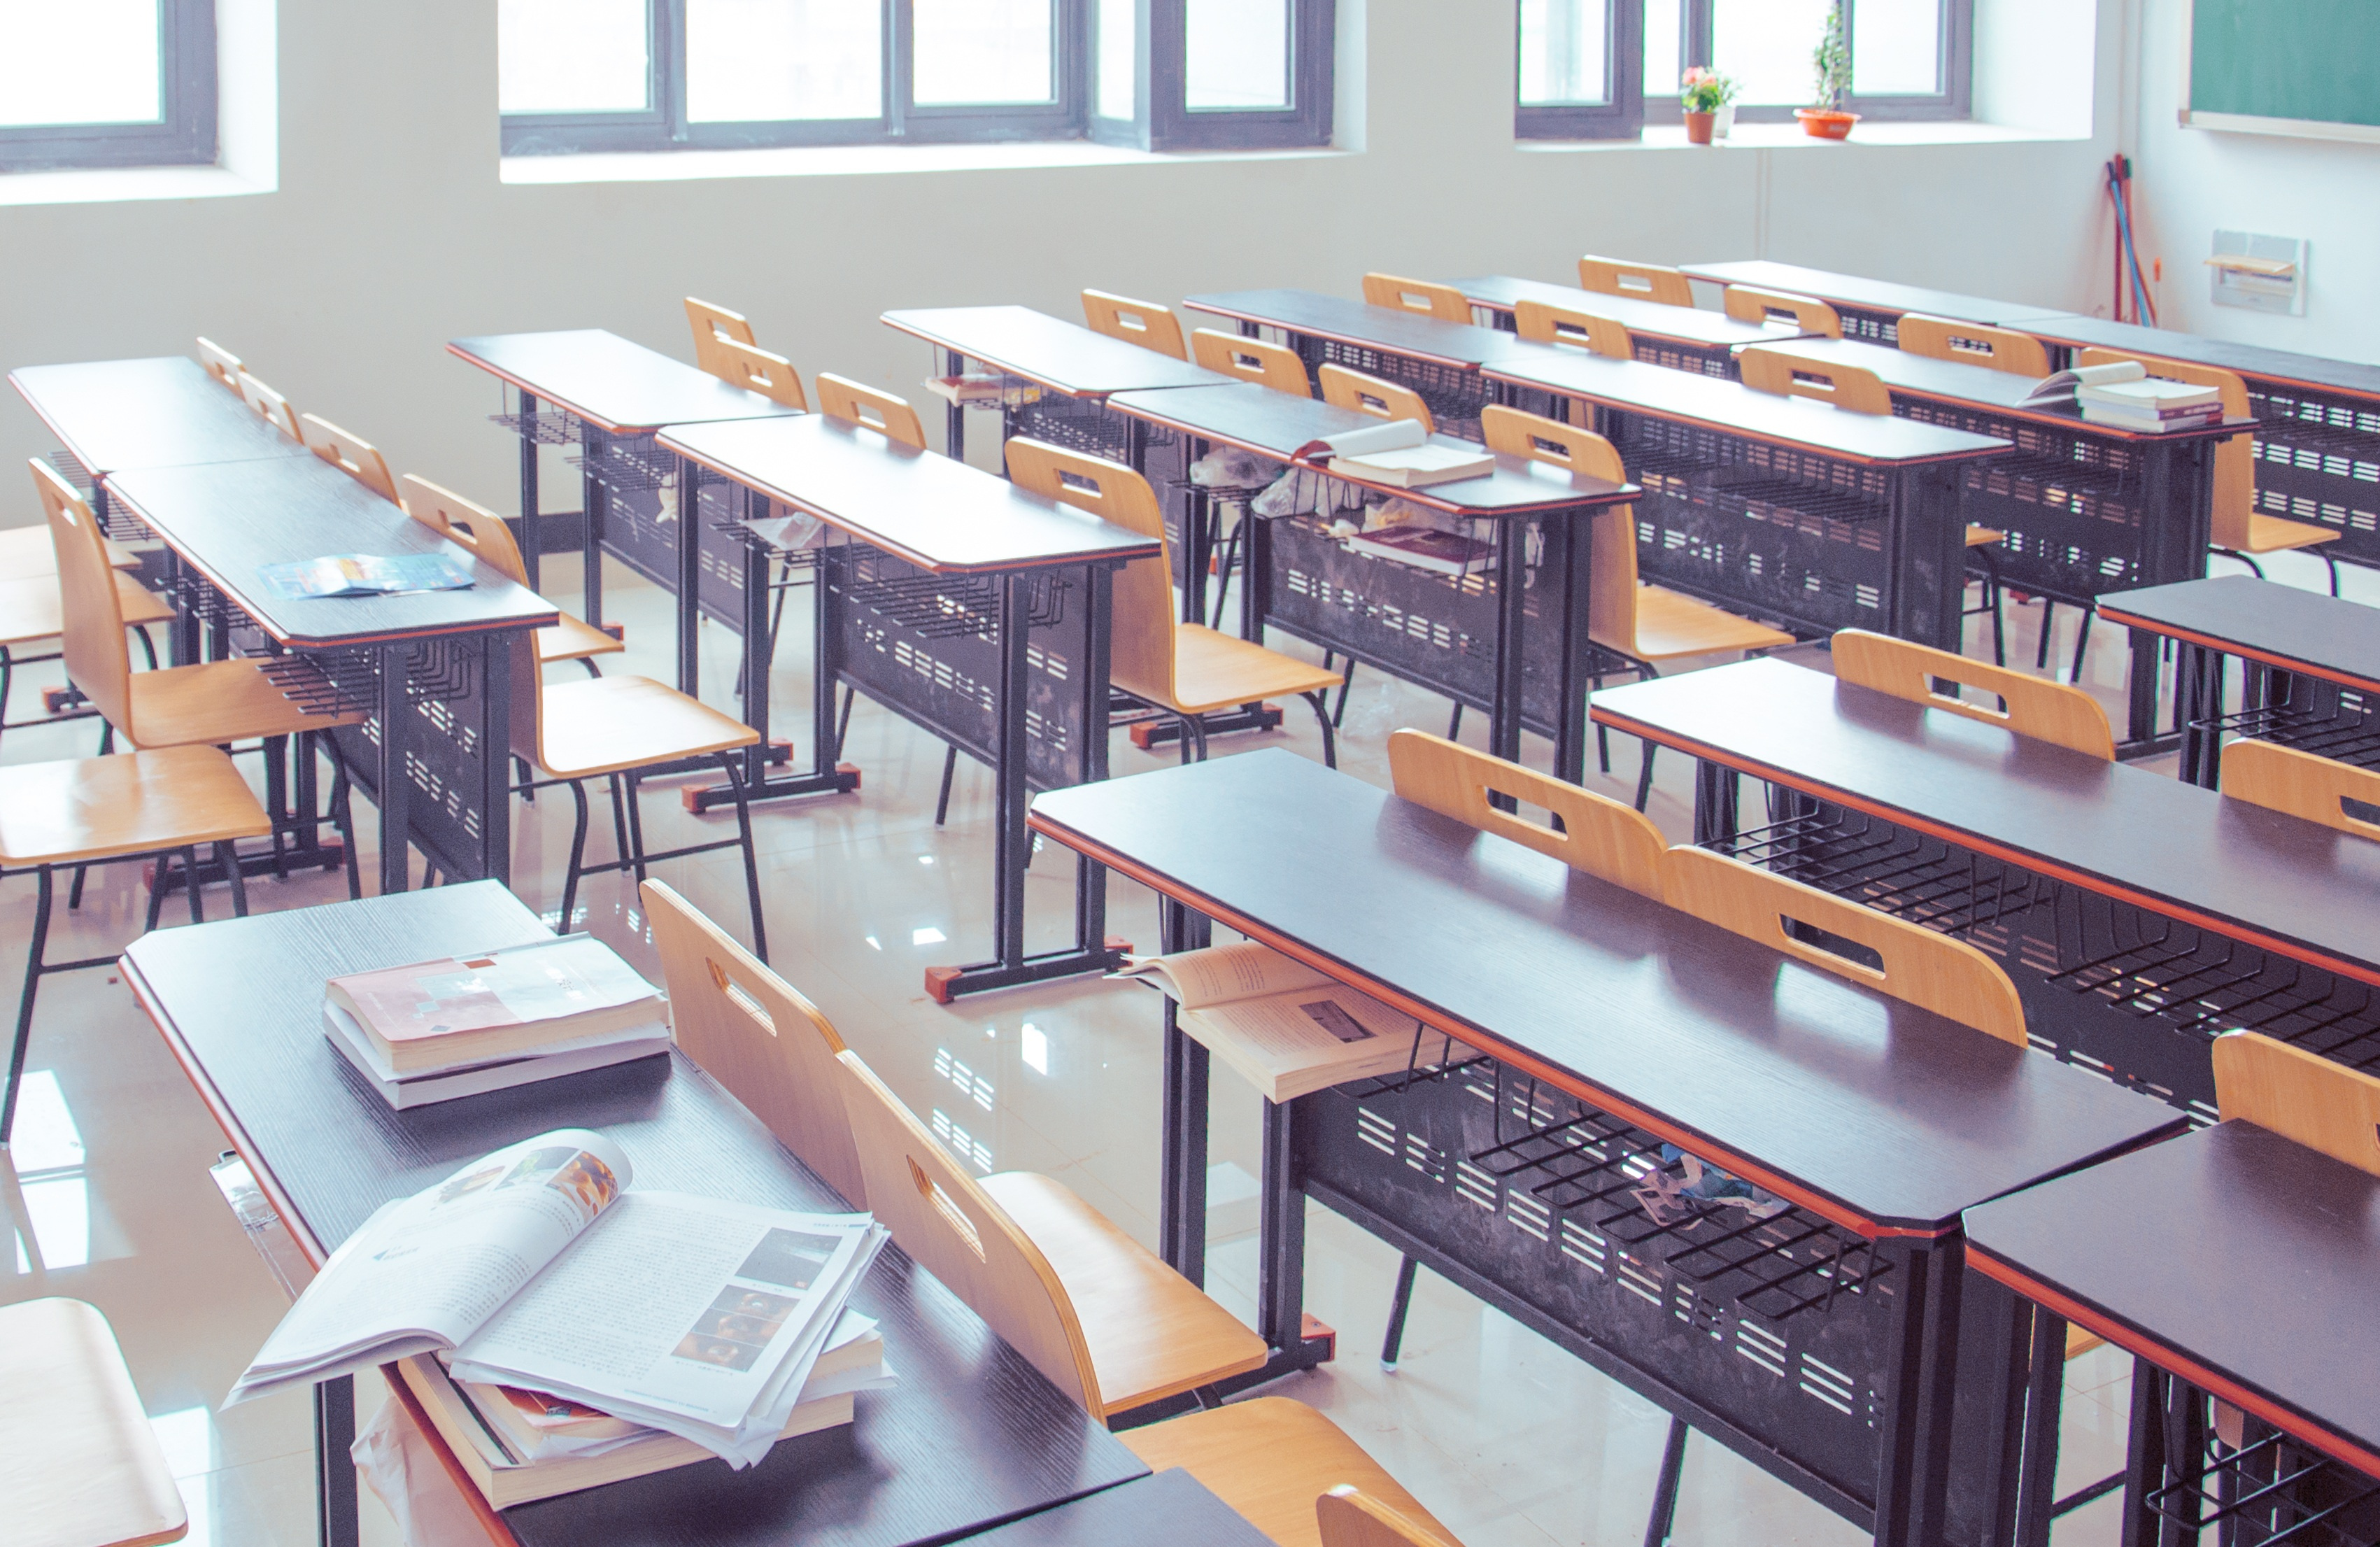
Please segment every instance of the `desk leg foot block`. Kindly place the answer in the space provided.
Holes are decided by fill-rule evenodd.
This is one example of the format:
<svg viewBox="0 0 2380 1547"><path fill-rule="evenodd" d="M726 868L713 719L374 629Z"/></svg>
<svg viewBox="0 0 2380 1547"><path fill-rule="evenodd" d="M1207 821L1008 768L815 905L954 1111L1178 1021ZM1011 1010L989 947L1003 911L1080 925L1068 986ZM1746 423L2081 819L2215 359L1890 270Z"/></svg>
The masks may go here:
<svg viewBox="0 0 2380 1547"><path fill-rule="evenodd" d="M272 878L289 871L338 871L346 863L343 841L334 837L305 848L293 844L277 856L269 851L240 854L240 871L243 878ZM186 871L178 864L167 875L163 888L168 896L177 894L187 886ZM211 856L200 866L202 883L216 883L225 880L220 866ZM157 889L156 865L153 859L142 866L142 885L151 890Z"/></svg>
<svg viewBox="0 0 2380 1547"><path fill-rule="evenodd" d="M747 803L798 797L856 792L862 786L861 769L856 764L839 763L832 773L768 778L747 787ZM726 783L687 786L680 791L683 809L696 814L735 804L734 792ZM790 760L784 755L772 755L771 761L781 764ZM772 754L785 744L772 744Z"/></svg>
<svg viewBox="0 0 2380 1547"><path fill-rule="evenodd" d="M938 1004L948 1004L959 996L1120 969L1131 950L1130 943L1110 936L1100 949L1089 950L1075 947L1026 959L1013 968L995 961L958 967L929 968L924 974L925 990Z"/></svg>
<svg viewBox="0 0 2380 1547"><path fill-rule="evenodd" d="M1276 729L1283 723L1283 713L1279 706L1267 702L1252 710L1245 708L1207 715L1204 725L1208 736ZM1135 747L1145 751L1178 742L1181 734L1179 722L1169 716L1133 724L1127 732Z"/></svg>

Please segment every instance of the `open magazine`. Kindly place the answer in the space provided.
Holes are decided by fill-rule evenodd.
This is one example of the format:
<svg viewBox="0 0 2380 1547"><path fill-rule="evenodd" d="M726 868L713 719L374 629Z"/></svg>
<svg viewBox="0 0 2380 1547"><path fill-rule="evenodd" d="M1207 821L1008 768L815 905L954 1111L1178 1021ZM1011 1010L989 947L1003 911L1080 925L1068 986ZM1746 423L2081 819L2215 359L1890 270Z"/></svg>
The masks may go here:
<svg viewBox="0 0 2380 1547"><path fill-rule="evenodd" d="M443 1354L455 1381L532 1389L686 1439L740 1466L757 1461L781 1433L851 1294L889 1234L866 1215L805 1214L681 1194L628 1191L633 1171L625 1153L601 1134L568 1128L520 1142L465 1166L439 1184L382 1208L334 1252L232 1389L229 1403L418 1355Z"/></svg>
<svg viewBox="0 0 2380 1547"><path fill-rule="evenodd" d="M443 553L394 555L342 554L259 566L259 576L275 597L286 600L329 597L406 594L414 592L473 588L471 573Z"/></svg>
<svg viewBox="0 0 2380 1547"><path fill-rule="evenodd" d="M1135 961L1116 976L1150 983L1177 1002L1183 1030L1222 1059L1276 1104L1340 1083L1399 1072L1415 1061L1422 1028L1417 1020L1258 943L1245 942Z"/></svg>

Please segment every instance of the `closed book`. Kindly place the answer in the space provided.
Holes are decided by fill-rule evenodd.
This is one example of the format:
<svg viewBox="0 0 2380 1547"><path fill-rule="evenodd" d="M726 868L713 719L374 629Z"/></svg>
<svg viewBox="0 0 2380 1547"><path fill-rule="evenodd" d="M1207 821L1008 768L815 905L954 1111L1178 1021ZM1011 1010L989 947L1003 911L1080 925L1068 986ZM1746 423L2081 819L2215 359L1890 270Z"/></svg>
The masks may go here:
<svg viewBox="0 0 2380 1547"><path fill-rule="evenodd" d="M1415 489L1484 476L1495 470L1494 456L1468 445L1433 442L1415 446L1331 457L1327 469L1331 474L1374 483Z"/></svg>
<svg viewBox="0 0 2380 1547"><path fill-rule="evenodd" d="M1345 545L1352 551L1451 576L1482 572L1495 568L1496 550L1491 544L1429 528L1399 526L1345 539Z"/></svg>
<svg viewBox="0 0 2380 1547"><path fill-rule="evenodd" d="M400 1076L379 1056L371 1042L346 1012L326 1003L324 1009L325 1031L332 1043L394 1109L407 1110L667 1053L673 1042L669 1028L661 1020L614 1032L603 1032L549 1049Z"/></svg>
<svg viewBox="0 0 2380 1547"><path fill-rule="evenodd" d="M2208 408L2219 408L2222 395L2216 388L2151 376L2127 381L2082 384L2076 389L2076 402L2084 408L2096 407L2138 414L2168 414Z"/></svg>
<svg viewBox="0 0 2380 1547"><path fill-rule="evenodd" d="M325 985L325 1000L353 1017L383 1064L396 1076L488 1062L666 1018L665 1001L612 949L588 935L578 934L466 958L447 958L334 978Z"/></svg>
<svg viewBox="0 0 2380 1547"><path fill-rule="evenodd" d="M2220 407L2177 416L2168 416L2132 412L2087 404L2082 407L2082 417L2084 422L2142 432L2155 433L2201 428L2220 422L2223 417Z"/></svg>

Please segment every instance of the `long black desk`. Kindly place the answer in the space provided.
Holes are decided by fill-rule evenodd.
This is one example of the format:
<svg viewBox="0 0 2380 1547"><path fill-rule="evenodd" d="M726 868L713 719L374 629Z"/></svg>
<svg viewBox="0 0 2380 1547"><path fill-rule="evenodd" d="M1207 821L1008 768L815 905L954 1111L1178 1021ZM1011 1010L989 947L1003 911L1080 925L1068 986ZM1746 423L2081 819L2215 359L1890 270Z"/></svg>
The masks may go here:
<svg viewBox="0 0 2380 1547"><path fill-rule="evenodd" d="M1103 876L1091 865L1078 867L1075 944L1055 953L1027 956L1023 939L1029 792L1106 778L1111 574L1130 560L1156 555L1159 543L943 456L902 446L875 432L818 415L796 418L671 427L658 438L663 449L727 481L745 521L762 519L778 505L823 519L838 539L797 556L816 568L814 738L820 765L832 753L834 686L842 681L994 768L996 782L994 955L988 962L927 970L927 987L936 999L1111 968L1121 961L1105 939ZM747 652L766 627L747 627ZM747 607L763 605L759 592L747 592Z"/></svg>
<svg viewBox="0 0 2380 1547"><path fill-rule="evenodd" d="M1635 360L1725 378L1734 377L1733 350L1740 347L1802 336L1797 329L1787 325L1744 323L1719 312L1585 290L1576 287L1502 275L1488 275L1448 280L1475 309L1488 312L1494 327L1513 329L1518 303L1529 300L1618 321L1630 332Z"/></svg>
<svg viewBox="0 0 2380 1547"><path fill-rule="evenodd" d="M1999 959L2023 996L2034 1041L2119 1082L2148 1090L2212 1120L2211 1037L2235 1027L2259 1030L2356 1067L2380 1066L2379 845L2129 765L2099 760L1779 662L1761 660L1606 691L1592 706L1595 722L1699 758L1695 838L1966 940ZM1775 789L1766 822L1739 829L1734 783L1745 773Z"/></svg>
<svg viewBox="0 0 2380 1547"><path fill-rule="evenodd" d="M2380 1178L2246 1123L2232 1121L1968 1211L1970 1264L2037 1304L2040 1346L2058 1348L2069 1320L2135 1356L2123 1539L2126 1543L2198 1542L2200 1523L2228 1517L2222 1541L2371 1542L2380 1532L2380 1357L2366 1334L2380 1277ZM2050 1443L2027 1455L2018 1547L2047 1543L2058 1384L2053 1373L2044 1391ZM2323 1526L2280 1533L2335 1505L2346 1505ZM2237 1419L2216 1419L2208 1397L2240 1410Z"/></svg>
<svg viewBox="0 0 2380 1547"><path fill-rule="evenodd" d="M1897 322L1901 315L1913 312L1990 325L2017 325L2020 320L2052 315L2056 308L1989 298L1873 279L1764 260L1682 264L1688 277L1721 286L1738 284L1808 296L1826 301L1837 311L1847 338L1869 340L1889 346L1898 344Z"/></svg>
<svg viewBox="0 0 2380 1547"><path fill-rule="evenodd" d="M779 1145L763 1127L681 1054L400 1113L386 1107L323 1037L321 988L327 976L529 942L548 932L500 885L484 883L153 933L127 953L124 976L299 1246L316 1265L382 1203L413 1193L476 1156L557 1127L602 1130L632 1156L639 1188L685 1190L775 1207L840 1211L847 1205ZM880 1322L899 1388L860 1396L856 1423L781 1443L757 1468L733 1473L719 1460L492 1513L468 1493L494 1537L525 1547L667 1547L833 1543L886 1547L943 1541L1148 1474L1145 1468L941 1285L889 1246L853 1301ZM351 1412L345 1381L319 1389L318 1434L330 1547L353 1543L355 1483L346 1455Z"/></svg>
<svg viewBox="0 0 2380 1547"><path fill-rule="evenodd" d="M1033 826L1161 894L1168 951L1205 944L1218 921L1415 1015L1428 1030L1412 1075L1340 1087L1266 1109L1259 1323L1285 1366L1319 1357L1301 1337L1304 1198L1314 1197L1888 1542L1991 1542L2006 1529L1997 1483L2011 1412L2015 1306L1960 1273L1959 1210L2176 1131L2180 1115L2050 1061L1820 971L1276 749L1041 796ZM1168 1010L1161 1248L1182 1272L1202 1275L1208 1059ZM1765 1226L1726 1214L1655 1227L1629 1194L1667 1142L1716 1163L1793 1204Z"/></svg>
<svg viewBox="0 0 2380 1547"><path fill-rule="evenodd" d="M307 448L273 429L194 360L180 356L17 368L8 380L90 479L129 469L306 456Z"/></svg>

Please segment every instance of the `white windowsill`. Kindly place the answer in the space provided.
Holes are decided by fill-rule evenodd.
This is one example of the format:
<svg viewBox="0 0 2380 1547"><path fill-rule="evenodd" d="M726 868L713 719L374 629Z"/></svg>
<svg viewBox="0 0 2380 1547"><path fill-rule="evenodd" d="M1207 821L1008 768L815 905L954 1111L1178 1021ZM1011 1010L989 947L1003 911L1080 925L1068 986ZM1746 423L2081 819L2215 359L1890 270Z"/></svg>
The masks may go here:
<svg viewBox="0 0 2380 1547"><path fill-rule="evenodd" d="M502 158L500 177L505 184L564 184L668 181L733 178L875 175L938 172L1310 159L1355 153L1329 147L1160 154L1078 140L983 143L790 147L763 149L518 156Z"/></svg>
<svg viewBox="0 0 2380 1547"><path fill-rule="evenodd" d="M1640 140L1519 142L1521 151L1540 153L1601 152L1652 150L1705 151L1790 149L1841 150L1864 145L1881 146L1948 145L2055 141L2089 137L1967 120L1862 121L1854 126L1847 141L1831 141L1807 134L1798 123L1736 123L1729 139L1708 147L1689 145L1682 126L1646 126Z"/></svg>
<svg viewBox="0 0 2380 1547"><path fill-rule="evenodd" d="M220 165L106 168L15 173L0 176L0 205L36 205L232 197L275 192L274 183L244 177Z"/></svg>

